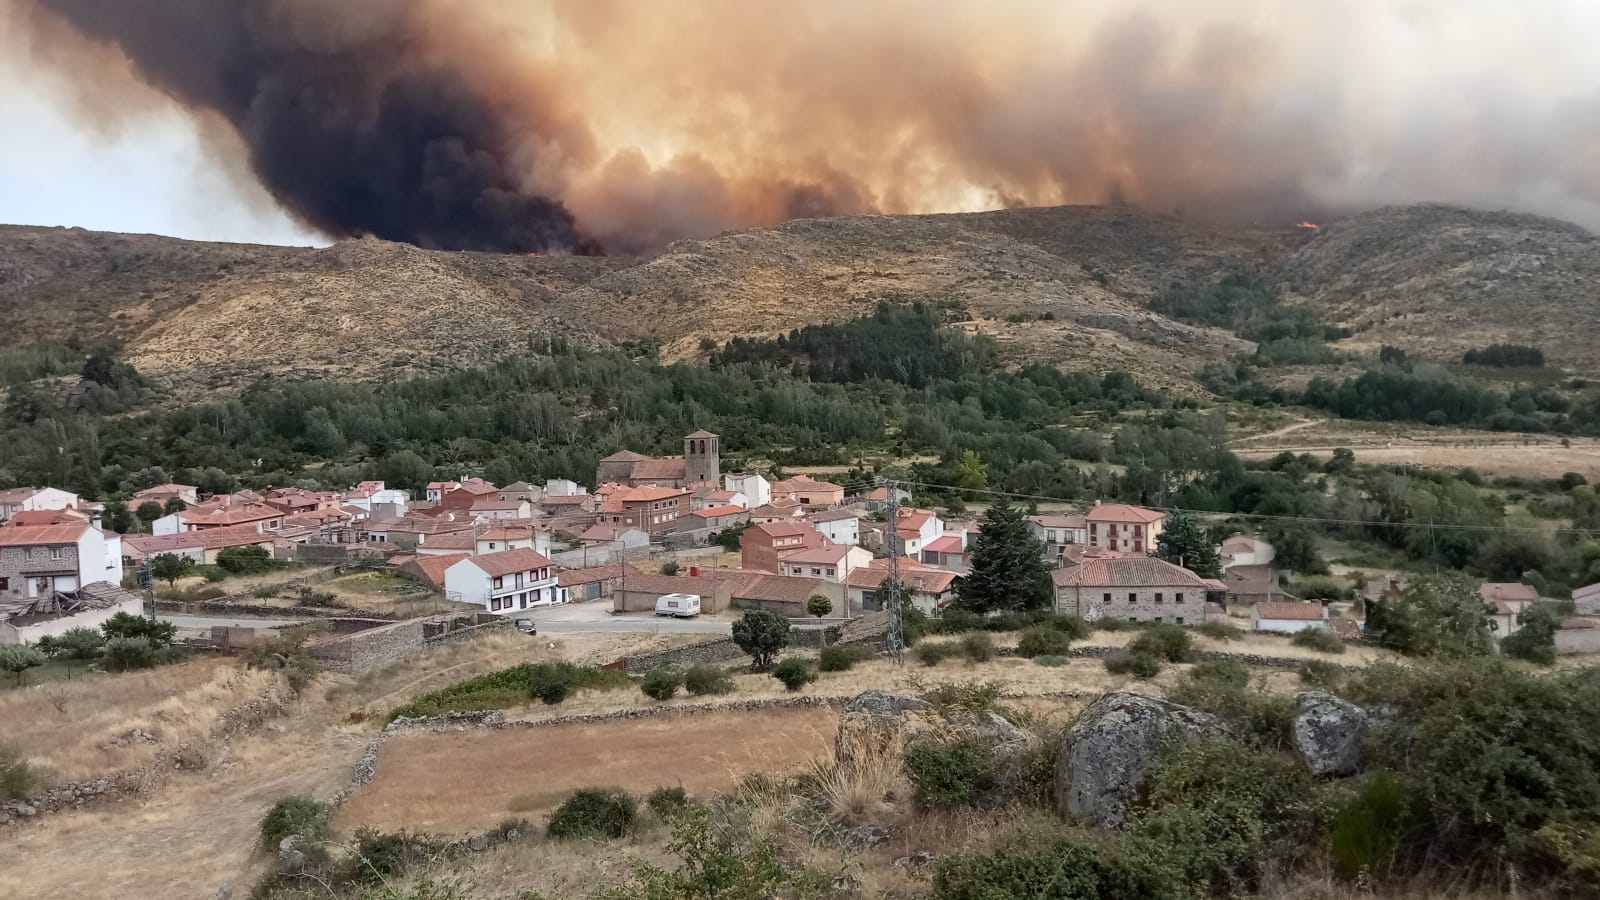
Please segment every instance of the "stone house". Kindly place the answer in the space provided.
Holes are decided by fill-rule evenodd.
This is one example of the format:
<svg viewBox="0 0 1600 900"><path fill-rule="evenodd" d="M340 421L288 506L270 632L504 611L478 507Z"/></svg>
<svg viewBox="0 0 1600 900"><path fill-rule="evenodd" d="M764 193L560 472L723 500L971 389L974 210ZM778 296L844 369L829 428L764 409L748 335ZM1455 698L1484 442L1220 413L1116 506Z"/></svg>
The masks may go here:
<svg viewBox="0 0 1600 900"><path fill-rule="evenodd" d="M187 557L197 564L215 564L219 553L231 547L259 546L271 551L276 544L277 535L260 532L253 524L188 532L167 535L149 535L131 534L121 537L122 553L126 564L139 565L146 559L165 554L170 554Z"/></svg>
<svg viewBox="0 0 1600 900"><path fill-rule="evenodd" d="M121 536L103 531L88 522L67 525L0 527L0 601L32 600L49 597L52 593L77 591L84 586L99 582L120 583L123 576Z"/></svg>
<svg viewBox="0 0 1600 900"><path fill-rule="evenodd" d="M1166 517L1162 512L1124 504L1106 504L1098 502L1085 516L1088 543L1091 547L1116 551L1122 553L1149 553L1155 546Z"/></svg>
<svg viewBox="0 0 1600 900"><path fill-rule="evenodd" d="M1069 548L1080 547L1088 543L1088 524L1085 516L1072 514L1044 514L1027 517L1030 532L1046 546L1048 556L1053 564L1058 564Z"/></svg>
<svg viewBox="0 0 1600 900"><path fill-rule="evenodd" d="M1052 571L1056 611L1092 621L1104 618L1115 618L1133 622L1164 622L1189 626L1203 625L1207 618L1206 604L1220 602L1226 590L1220 582L1205 579L1193 572L1157 558L1137 555L1111 558L1085 558L1080 566Z"/></svg>
<svg viewBox="0 0 1600 900"><path fill-rule="evenodd" d="M595 484L600 485L612 482L631 487L659 487L682 488L718 483L720 479L720 437L708 431L700 430L684 437L684 456L656 458L625 450L602 459L597 466Z"/></svg>

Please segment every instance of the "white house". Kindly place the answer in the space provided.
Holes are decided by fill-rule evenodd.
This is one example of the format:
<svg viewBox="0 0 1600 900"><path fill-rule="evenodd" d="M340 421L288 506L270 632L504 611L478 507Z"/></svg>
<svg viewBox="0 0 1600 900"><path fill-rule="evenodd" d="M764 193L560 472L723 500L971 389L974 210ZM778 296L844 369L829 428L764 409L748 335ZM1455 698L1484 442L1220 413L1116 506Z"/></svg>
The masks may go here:
<svg viewBox="0 0 1600 900"><path fill-rule="evenodd" d="M1259 538L1247 535L1235 535L1223 541L1219 548L1219 555L1224 570L1237 566L1264 566L1272 564L1275 559L1275 548L1269 543Z"/></svg>
<svg viewBox="0 0 1600 900"><path fill-rule="evenodd" d="M853 545L860 545L860 517L858 513L842 509L837 509L817 513L810 516L809 521L817 531L835 543Z"/></svg>
<svg viewBox="0 0 1600 900"><path fill-rule="evenodd" d="M449 566L444 573L445 596L454 601L477 604L492 612L511 612L565 601L565 592L559 585L554 565L547 557L531 549L515 549L464 558Z"/></svg>
<svg viewBox="0 0 1600 900"><path fill-rule="evenodd" d="M1251 623L1253 631L1284 633L1292 633L1308 629L1329 629L1327 608L1321 602L1269 602L1255 604L1251 609Z"/></svg>
<svg viewBox="0 0 1600 900"><path fill-rule="evenodd" d="M1529 607L1538 602L1539 598L1537 590L1527 584L1487 582L1480 586L1479 594L1485 604L1491 607L1496 626L1496 637L1502 639L1520 630L1520 616Z"/></svg>
<svg viewBox="0 0 1600 900"><path fill-rule="evenodd" d="M551 553L551 540L549 534L529 527L498 527L490 526L478 531L473 549L474 555L480 556L507 550L530 549L547 556Z"/></svg>
<svg viewBox="0 0 1600 900"><path fill-rule="evenodd" d="M779 574L792 577L818 578L837 583L845 581L852 572L871 563L873 557L870 551L855 545L831 543L813 547L808 547L780 554Z"/></svg>
<svg viewBox="0 0 1600 900"><path fill-rule="evenodd" d="M900 579L912 593L912 604L926 613L931 613L947 605L955 599L954 588L958 574L921 565L907 559L900 566ZM871 564L855 569L846 580L851 615L883 610L884 598L882 586L889 574L885 560L874 560Z"/></svg>
<svg viewBox="0 0 1600 900"><path fill-rule="evenodd" d="M56 637L73 628L97 629L115 614L122 613L138 616L143 613L143 598L104 581L87 584L76 590L0 605L0 644L32 644L44 637Z"/></svg>
<svg viewBox="0 0 1600 900"><path fill-rule="evenodd" d="M910 508L901 508L897 511L899 516L895 529L895 544L901 555L920 559L924 548L944 535L944 523L936 513L930 510Z"/></svg>
<svg viewBox="0 0 1600 900"><path fill-rule="evenodd" d="M359 484L343 496L342 501L343 505L354 507L363 511L369 516L380 516L396 518L403 517L407 512L410 500L408 492L397 489L388 489L383 481L366 481Z"/></svg>
<svg viewBox="0 0 1600 900"><path fill-rule="evenodd" d="M583 495L588 493L587 488L573 481L566 479L548 479L544 486L544 497L571 497Z"/></svg>
<svg viewBox="0 0 1600 900"><path fill-rule="evenodd" d="M1054 561L1064 555L1067 547L1085 545L1088 541L1088 529L1087 520L1083 515L1060 514L1043 514L1028 517L1029 530L1037 539L1046 545L1048 556Z"/></svg>
<svg viewBox="0 0 1600 900"><path fill-rule="evenodd" d="M723 488L745 496L747 503L739 504L750 508L768 505L772 500L771 483L759 474L751 472L747 473L730 473L723 476Z"/></svg>
<svg viewBox="0 0 1600 900"><path fill-rule="evenodd" d="M5 521L18 512L53 510L76 508L81 505L78 495L52 487L38 488L24 487L0 491L0 521Z"/></svg>
<svg viewBox="0 0 1600 900"><path fill-rule="evenodd" d="M48 596L53 592L68 592L96 582L120 584L123 574L121 535L103 532L89 523L0 528L0 600L28 600Z"/></svg>

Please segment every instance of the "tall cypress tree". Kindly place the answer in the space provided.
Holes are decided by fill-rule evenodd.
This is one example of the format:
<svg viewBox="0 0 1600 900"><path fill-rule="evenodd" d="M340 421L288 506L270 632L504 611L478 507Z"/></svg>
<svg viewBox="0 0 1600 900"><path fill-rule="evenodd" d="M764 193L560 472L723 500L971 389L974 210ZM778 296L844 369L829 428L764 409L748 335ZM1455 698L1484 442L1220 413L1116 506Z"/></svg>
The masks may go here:
<svg viewBox="0 0 1600 900"><path fill-rule="evenodd" d="M1042 543L1033 536L1021 511L1002 496L983 516L981 531L972 548L970 572L958 583L957 592L960 606L976 612L1042 609L1051 606L1053 591Z"/></svg>
<svg viewBox="0 0 1600 900"><path fill-rule="evenodd" d="M1205 578L1220 578L1222 573L1218 550L1193 517L1187 513L1179 511L1168 516L1157 539L1155 556L1166 561L1182 566Z"/></svg>

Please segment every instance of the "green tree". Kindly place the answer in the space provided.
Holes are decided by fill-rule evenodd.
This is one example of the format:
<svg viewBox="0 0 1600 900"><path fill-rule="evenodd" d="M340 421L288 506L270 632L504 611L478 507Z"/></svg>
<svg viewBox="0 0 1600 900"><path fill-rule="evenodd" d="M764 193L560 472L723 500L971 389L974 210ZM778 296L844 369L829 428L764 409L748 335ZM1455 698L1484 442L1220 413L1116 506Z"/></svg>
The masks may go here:
<svg viewBox="0 0 1600 900"><path fill-rule="evenodd" d="M145 530L149 531L153 522L164 515L162 504L150 499L139 504L136 511L137 518L143 523Z"/></svg>
<svg viewBox="0 0 1600 900"><path fill-rule="evenodd" d="M60 635L41 639L39 643L39 649L52 657L65 659L71 662L88 662L100 657L107 641L101 632L90 628L79 627L69 629Z"/></svg>
<svg viewBox="0 0 1600 900"><path fill-rule="evenodd" d="M106 505L107 524L111 530L119 534L126 534L132 532L135 527L135 517L125 501L110 501Z"/></svg>
<svg viewBox="0 0 1600 900"><path fill-rule="evenodd" d="M786 619L767 610L753 609L744 612L740 619L732 624L732 637L741 650L751 656L755 669L762 670L768 668L777 654L789 643L790 624Z"/></svg>
<svg viewBox="0 0 1600 900"><path fill-rule="evenodd" d="M176 580L185 576L194 565L193 559L187 556L165 553L156 556L151 562L151 570L153 577L166 581L171 586L175 586Z"/></svg>
<svg viewBox="0 0 1600 900"><path fill-rule="evenodd" d="M1490 610L1478 593L1478 584L1462 575L1417 576L1397 597L1369 603L1364 633L1381 645L1409 655L1455 658L1485 655L1495 652L1494 626Z"/></svg>
<svg viewBox="0 0 1600 900"><path fill-rule="evenodd" d="M965 608L980 613L1005 610L1034 610L1048 607L1052 603L1053 589L1045 559L1045 547L1033 535L1020 510L1002 497L984 513L980 533L972 548L970 571L957 585L958 602Z"/></svg>
<svg viewBox="0 0 1600 900"><path fill-rule="evenodd" d="M1204 578L1217 578L1222 577L1220 559L1216 548L1191 514L1179 511L1168 516L1157 539L1155 556L1166 561L1185 567Z"/></svg>
<svg viewBox="0 0 1600 900"><path fill-rule="evenodd" d="M111 617L101 625L101 629L109 641L121 638L141 638L147 640L154 647L164 647L171 644L176 634L176 626L171 623L154 620L119 612Z"/></svg>
<svg viewBox="0 0 1600 900"><path fill-rule="evenodd" d="M1518 630L1501 641L1501 651L1512 657L1544 665L1553 665L1556 660L1555 635L1560 626L1560 616L1553 604L1537 603L1526 608L1518 617Z"/></svg>
<svg viewBox="0 0 1600 900"><path fill-rule="evenodd" d="M401 450L382 458L377 467L379 477L392 487L413 491L422 490L433 478L433 466L415 452L410 450Z"/></svg>
<svg viewBox="0 0 1600 900"><path fill-rule="evenodd" d="M814 594L806 601L806 609L809 614L818 619L828 616L833 610L833 604L830 598L820 594Z"/></svg>
<svg viewBox="0 0 1600 900"><path fill-rule="evenodd" d="M257 574L270 570L273 566L273 560L270 551L259 545L242 545L223 549L218 553L216 562L218 566L230 573L238 575Z"/></svg>
<svg viewBox="0 0 1600 900"><path fill-rule="evenodd" d="M164 514L173 514L187 509L187 503L180 497L175 495L168 498L163 507Z"/></svg>
<svg viewBox="0 0 1600 900"><path fill-rule="evenodd" d="M966 499L971 500L976 498L976 493L985 489L988 484L988 468L979 454L973 450L967 450L962 452L957 463L956 482L963 491Z"/></svg>
<svg viewBox="0 0 1600 900"><path fill-rule="evenodd" d="M0 669L15 675L17 686L21 687L26 670L43 665L46 661L45 655L38 649L25 645L0 645Z"/></svg>
<svg viewBox="0 0 1600 900"><path fill-rule="evenodd" d="M1318 553L1315 537L1309 529L1297 523L1285 526L1274 526L1268 530L1267 540L1275 550L1274 562L1279 568L1303 575L1327 574L1328 568Z"/></svg>

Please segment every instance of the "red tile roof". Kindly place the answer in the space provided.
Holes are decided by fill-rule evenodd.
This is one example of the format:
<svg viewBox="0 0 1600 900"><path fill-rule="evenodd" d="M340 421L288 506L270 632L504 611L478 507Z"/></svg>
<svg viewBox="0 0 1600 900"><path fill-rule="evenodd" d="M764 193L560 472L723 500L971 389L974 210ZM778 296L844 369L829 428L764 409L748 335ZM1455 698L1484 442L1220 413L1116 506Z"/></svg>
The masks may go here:
<svg viewBox="0 0 1600 900"><path fill-rule="evenodd" d="M85 523L75 524L7 527L0 528L0 546L62 545L75 543L92 527Z"/></svg>
<svg viewBox="0 0 1600 900"><path fill-rule="evenodd" d="M753 525L748 529L745 534L756 533L773 538L803 536L816 533L814 529L805 524L797 522L784 522L780 521Z"/></svg>
<svg viewBox="0 0 1600 900"><path fill-rule="evenodd" d="M1536 602L1539 598L1537 590L1531 586L1519 583L1497 583L1489 582L1480 586L1479 591L1480 597L1486 602L1492 603L1504 601L1509 602Z"/></svg>
<svg viewBox="0 0 1600 900"><path fill-rule="evenodd" d="M1258 604L1254 607L1260 619L1304 621L1320 621L1326 618L1326 608L1319 602L1274 602Z"/></svg>
<svg viewBox="0 0 1600 900"><path fill-rule="evenodd" d="M690 515L706 518L715 518L729 515L745 513L745 508L735 505L730 504L726 505L718 506L691 512Z"/></svg>
<svg viewBox="0 0 1600 900"><path fill-rule="evenodd" d="M553 566L550 559L531 549L515 549L471 557L471 562L490 576L501 576Z"/></svg>
<svg viewBox="0 0 1600 900"><path fill-rule="evenodd" d="M420 556L415 559L413 564L422 571L425 578L436 587L443 588L445 570L456 563L469 558L471 554L463 553L434 556Z"/></svg>
<svg viewBox="0 0 1600 900"><path fill-rule="evenodd" d="M428 536L424 541L419 544L419 549L424 551L441 550L459 550L472 551L476 548L477 536L473 531L468 530Z"/></svg>
<svg viewBox="0 0 1600 900"><path fill-rule="evenodd" d="M829 544L795 550L780 555L780 561L786 563L836 565L847 557L851 547L843 544Z"/></svg>
<svg viewBox="0 0 1600 900"><path fill-rule="evenodd" d="M86 513L72 509L52 509L48 510L23 510L12 515L1 527L41 526L79 524L87 523L90 517Z"/></svg>
<svg viewBox="0 0 1600 900"><path fill-rule="evenodd" d="M275 540L277 535L262 532L252 525L242 525L187 532L169 535L144 535L132 534L123 536L124 547L131 552L130 556L147 556L192 549L205 550L264 543Z"/></svg>
<svg viewBox="0 0 1600 900"><path fill-rule="evenodd" d="M1077 567L1053 572L1053 580L1057 585L1086 588L1115 587L1179 587L1208 588L1210 583L1193 572L1154 557L1131 556L1114 558L1087 558Z"/></svg>
<svg viewBox="0 0 1600 900"><path fill-rule="evenodd" d="M908 586L922 593L941 594L950 589L954 581L958 576L954 573L937 569L902 566L900 578ZM887 569L874 566L857 568L845 579L848 586L861 588L878 588L889 575Z"/></svg>
<svg viewBox="0 0 1600 900"><path fill-rule="evenodd" d="M847 509L836 509L811 514L807 518L814 523L823 523L861 518L861 513Z"/></svg>
<svg viewBox="0 0 1600 900"><path fill-rule="evenodd" d="M964 552L962 540L958 535L947 535L925 544L922 550L939 553L959 553Z"/></svg>
<svg viewBox="0 0 1600 900"><path fill-rule="evenodd" d="M1165 513L1140 507L1123 504L1098 504L1086 514L1085 520L1121 524L1149 524L1165 518Z"/></svg>
<svg viewBox="0 0 1600 900"><path fill-rule="evenodd" d="M1082 529L1086 527L1087 521L1085 516L1072 514L1046 514L1027 517L1033 522L1047 529Z"/></svg>
<svg viewBox="0 0 1600 900"><path fill-rule="evenodd" d="M565 569L557 573L558 586L568 587L622 578L623 572L623 566L618 564L575 569Z"/></svg>
<svg viewBox="0 0 1600 900"><path fill-rule="evenodd" d="M814 594L818 593L826 583L820 579L766 574L756 574L734 585L731 591L731 599L737 599L792 604L803 604Z"/></svg>

